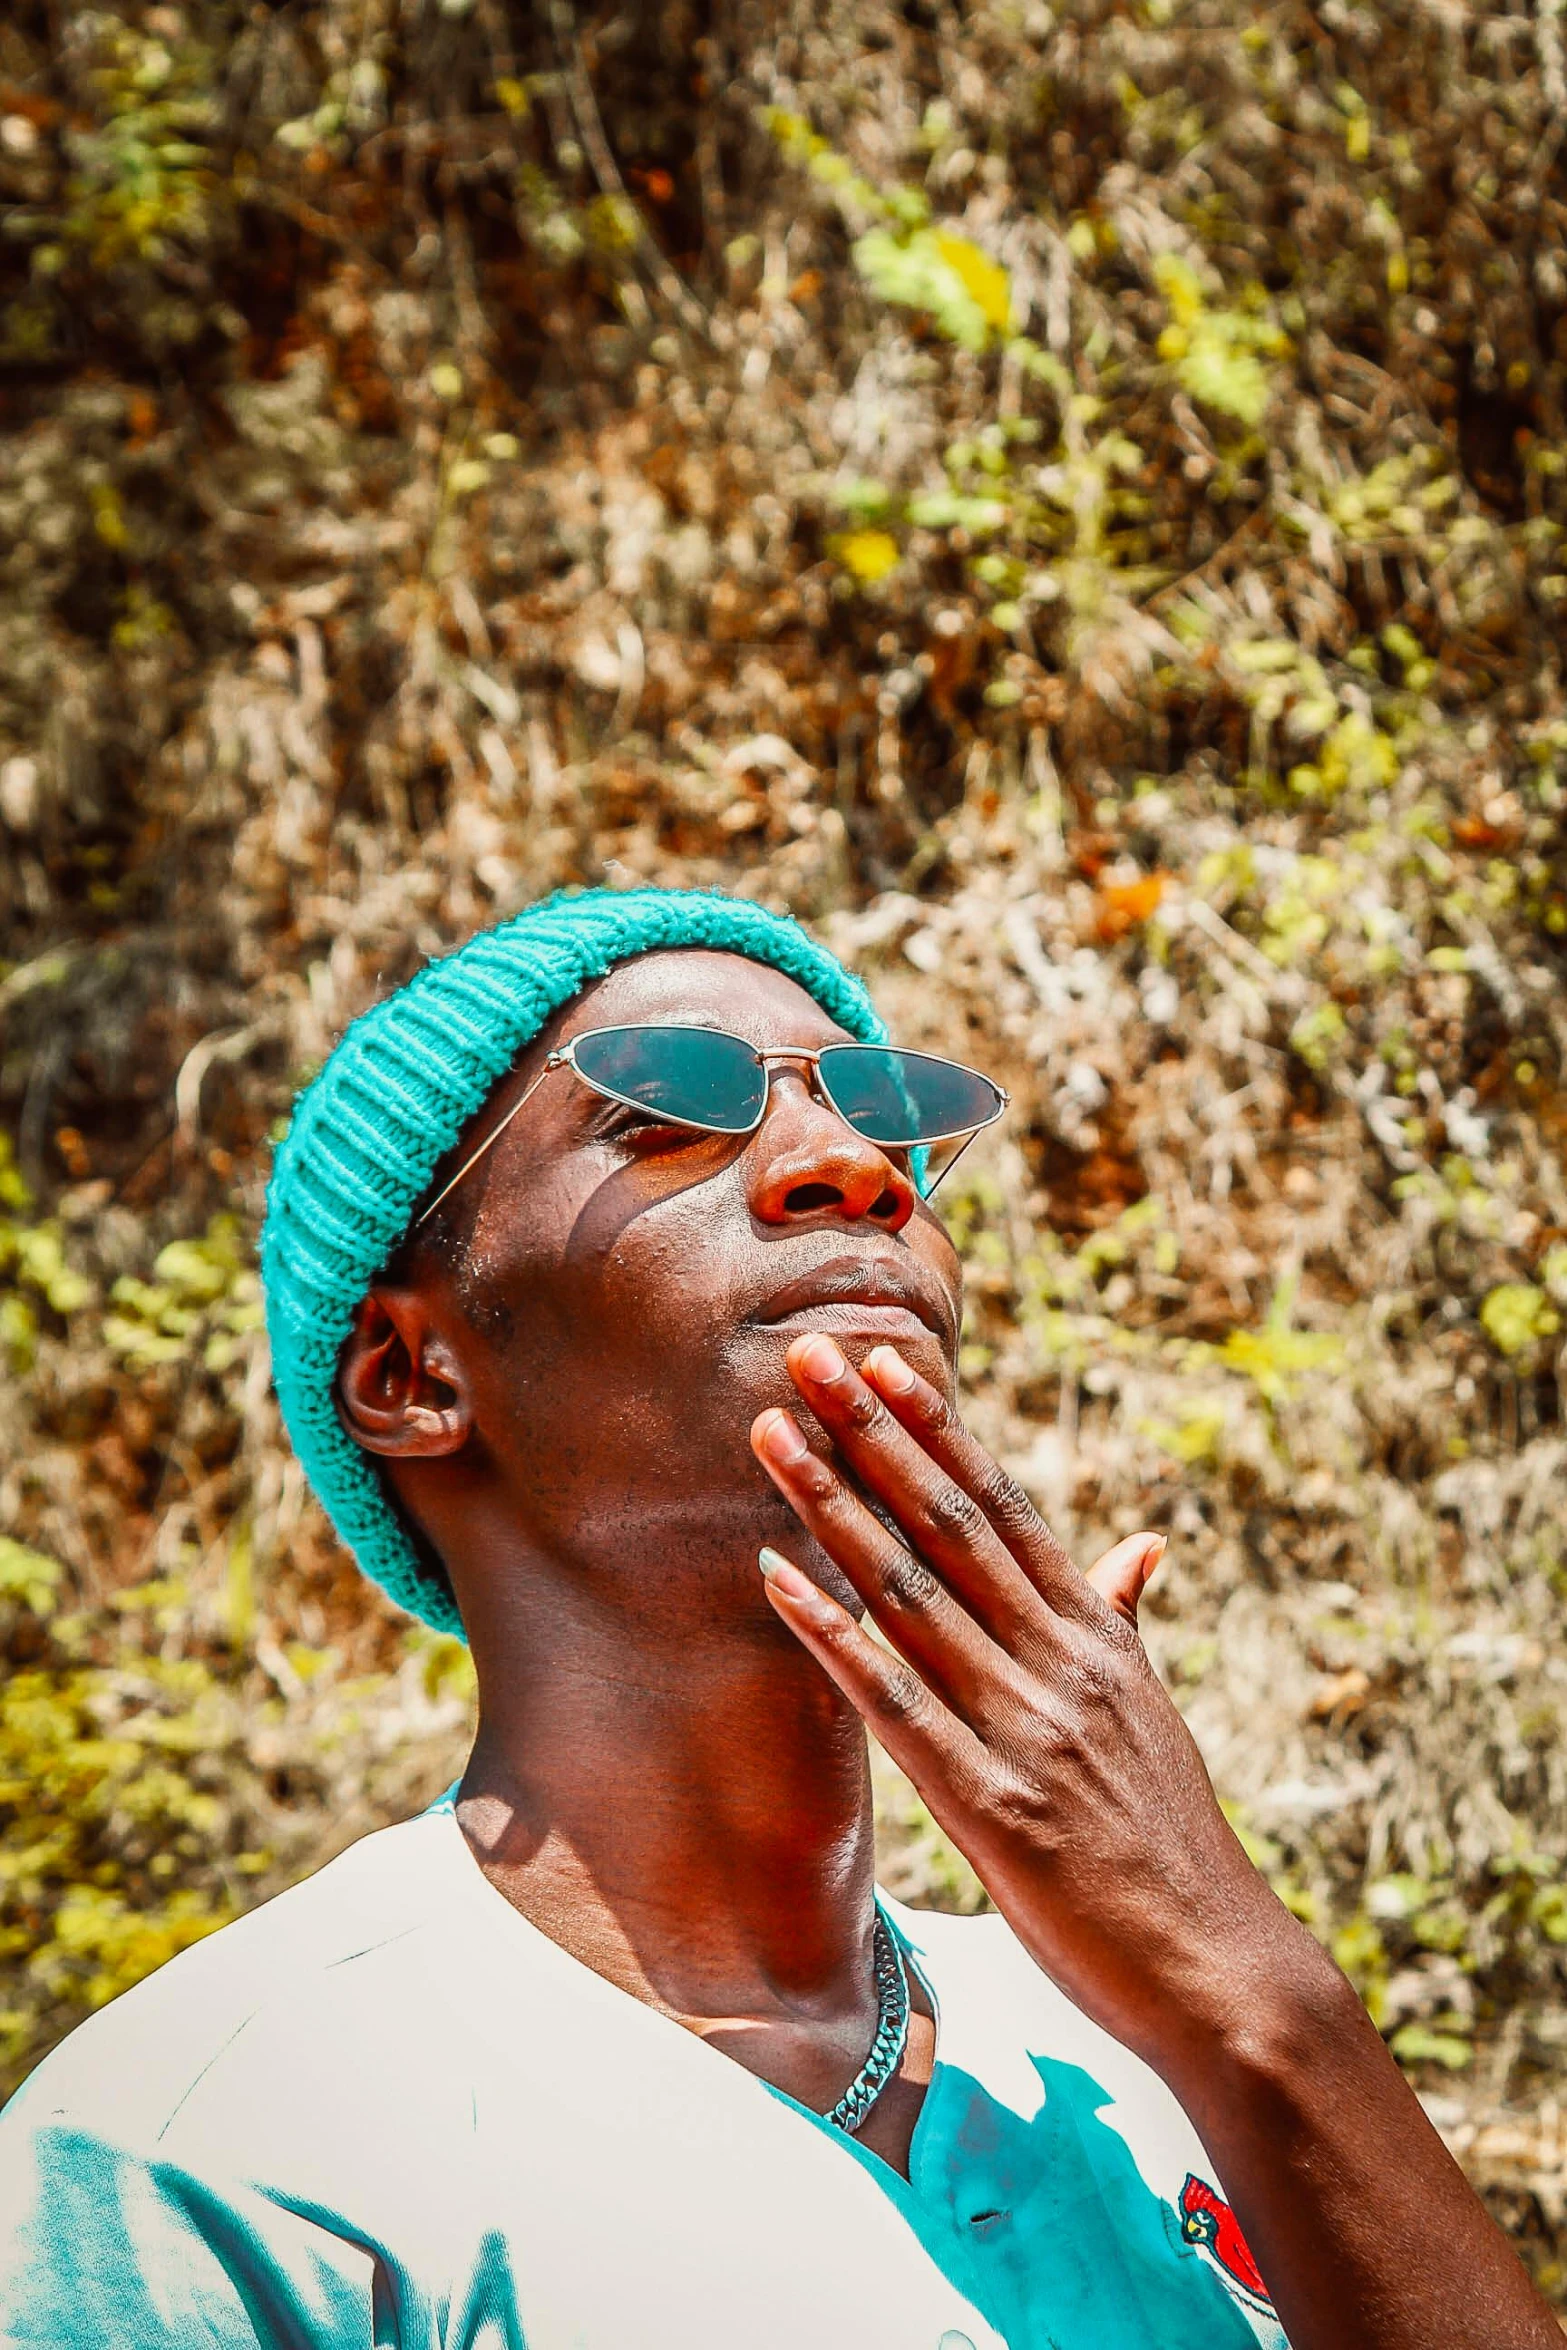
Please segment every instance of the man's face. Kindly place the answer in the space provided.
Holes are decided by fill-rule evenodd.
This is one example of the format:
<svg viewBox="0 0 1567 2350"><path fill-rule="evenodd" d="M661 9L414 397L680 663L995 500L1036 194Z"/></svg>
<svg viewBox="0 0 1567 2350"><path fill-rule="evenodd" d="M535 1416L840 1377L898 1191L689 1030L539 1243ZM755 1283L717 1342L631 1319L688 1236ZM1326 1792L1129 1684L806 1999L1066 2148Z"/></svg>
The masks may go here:
<svg viewBox="0 0 1567 2350"><path fill-rule="evenodd" d="M951 1390L960 1316L960 1267L941 1223L917 1198L905 1158L858 1138L813 1091L807 1067L775 1062L767 1112L757 1133L737 1139L655 1127L597 1095L567 1068L555 1068L465 1182L473 1186L471 1242L459 1267L418 1278L433 1287L429 1313L467 1381L473 1433L461 1450L398 1481L449 1557L475 1546L451 1531L463 1478L487 1525L475 1547L489 1554L508 1520L529 1549L611 1581L616 1556L643 1574L654 1549L672 1576L720 1550L753 1587L757 1541L781 1538L799 1554L800 1529L752 1460L746 1432L766 1405L799 1405L785 1368L786 1346L803 1328L829 1329L853 1360L890 1338L926 1376ZM587 1028L644 1021L715 1025L762 1047L821 1048L846 1036L796 983L730 953L671 950L621 964L577 999L530 1051L465 1141L470 1149L538 1073L549 1051Z"/></svg>

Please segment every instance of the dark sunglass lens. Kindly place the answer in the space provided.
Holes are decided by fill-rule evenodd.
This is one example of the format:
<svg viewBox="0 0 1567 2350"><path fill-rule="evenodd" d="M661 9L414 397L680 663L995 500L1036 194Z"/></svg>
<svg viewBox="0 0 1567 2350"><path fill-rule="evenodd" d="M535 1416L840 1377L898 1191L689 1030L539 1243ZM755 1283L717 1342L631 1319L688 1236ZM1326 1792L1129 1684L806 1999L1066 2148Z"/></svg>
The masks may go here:
<svg viewBox="0 0 1567 2350"><path fill-rule="evenodd" d="M1002 1105L1002 1095L989 1079L963 1066L923 1054L871 1046L830 1047L821 1058L822 1081L840 1115L865 1138L887 1146L911 1146L976 1129L990 1121Z"/></svg>
<svg viewBox="0 0 1567 2350"><path fill-rule="evenodd" d="M743 1133L754 1128L765 1100L766 1080L754 1053L741 1040L724 1034L685 1026L635 1026L597 1031L578 1038L574 1046L575 1063L584 1078L647 1111L649 1115L722 1132Z"/></svg>

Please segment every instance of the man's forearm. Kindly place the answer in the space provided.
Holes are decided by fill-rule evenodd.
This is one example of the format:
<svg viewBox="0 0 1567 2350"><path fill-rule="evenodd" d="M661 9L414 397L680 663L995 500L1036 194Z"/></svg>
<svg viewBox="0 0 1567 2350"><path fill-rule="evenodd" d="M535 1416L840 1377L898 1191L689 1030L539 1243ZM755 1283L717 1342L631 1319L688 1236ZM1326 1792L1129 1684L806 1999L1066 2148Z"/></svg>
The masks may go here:
<svg viewBox="0 0 1567 2350"><path fill-rule="evenodd" d="M1299 1928L1281 1935L1265 1987L1235 1991L1205 2048L1195 2043L1167 2075L1215 2161L1295 2350L1560 2350L1562 2331L1431 2125L1343 1975Z"/></svg>
<svg viewBox="0 0 1567 2350"><path fill-rule="evenodd" d="M818 1457L785 1411L764 1411L752 1431L758 1458L887 1638L877 1643L838 1601L771 1548L762 1555L771 1601L919 1790L1037 1964L1090 2018L1160 2071L1202 2134L1296 2350L1562 2350L1555 2321L1430 2126L1344 1978L1253 1868L1222 1814L1196 1744L1154 1671L1136 1631L1137 1600L1164 1546L1152 1532L1126 1537L1082 1576L1028 1499L966 1431L948 1399L885 1346L854 1371L834 1343L817 1337L791 1347L790 1375L833 1441L834 1460ZM878 1517L842 1479L840 1460L882 1508Z"/></svg>

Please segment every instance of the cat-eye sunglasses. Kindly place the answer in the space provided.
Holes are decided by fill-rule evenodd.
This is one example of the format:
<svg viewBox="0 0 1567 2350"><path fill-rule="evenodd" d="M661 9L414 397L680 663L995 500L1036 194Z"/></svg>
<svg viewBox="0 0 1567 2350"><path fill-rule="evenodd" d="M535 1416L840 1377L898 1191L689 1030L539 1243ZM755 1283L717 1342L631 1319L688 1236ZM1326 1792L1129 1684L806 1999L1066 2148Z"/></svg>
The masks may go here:
<svg viewBox="0 0 1567 2350"><path fill-rule="evenodd" d="M517 1102L416 1219L414 1230L425 1222L495 1143L551 1071L566 1066L597 1094L640 1113L651 1123L705 1133L744 1136L757 1131L767 1110L773 1064L806 1065L819 1095L856 1134L880 1147L921 1154L919 1188L927 1200L975 1135L1000 1117L1010 1096L983 1073L934 1054L889 1046L846 1042L819 1048L759 1048L729 1032L700 1026L644 1023L589 1029L552 1052ZM929 1153L957 1144L932 1175Z"/></svg>

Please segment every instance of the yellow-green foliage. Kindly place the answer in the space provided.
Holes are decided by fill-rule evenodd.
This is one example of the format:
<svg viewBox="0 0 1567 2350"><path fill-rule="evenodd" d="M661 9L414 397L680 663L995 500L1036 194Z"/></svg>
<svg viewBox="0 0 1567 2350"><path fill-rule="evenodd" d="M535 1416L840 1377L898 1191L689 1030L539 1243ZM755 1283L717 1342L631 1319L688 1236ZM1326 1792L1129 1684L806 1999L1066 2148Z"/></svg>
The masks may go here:
<svg viewBox="0 0 1567 2350"><path fill-rule="evenodd" d="M143 1586L106 1647L102 1627L56 1613L62 1573L56 1562L13 1541L0 1542L0 1643L13 1660L0 1689L0 1950L7 1990L0 2014L0 2075L13 2077L76 2016L109 2000L233 1914L244 1854L223 1865L219 1800L200 1785L201 1758L232 1735L218 1678L197 1658L168 1661L145 1635L167 1593Z"/></svg>
<svg viewBox="0 0 1567 2350"><path fill-rule="evenodd" d="M868 231L854 246L854 261L866 283L882 300L928 314L942 333L969 350L982 351L994 336L1007 333L1011 315L1008 273L970 240L950 232L923 225L898 233L880 229Z"/></svg>
<svg viewBox="0 0 1567 2350"><path fill-rule="evenodd" d="M1268 318L1232 309L1210 309L1198 273L1189 261L1170 253L1157 262L1153 276L1170 310L1170 322L1159 338L1159 355L1171 363L1182 387L1210 408L1250 426L1260 425L1270 397L1271 375L1259 354L1277 355L1288 349L1287 339Z"/></svg>
<svg viewBox="0 0 1567 2350"><path fill-rule="evenodd" d="M40 1303L58 1316L68 1316L92 1301L96 1291L92 1282L67 1263L63 1229L57 1220L31 1221L32 1195L17 1169L10 1138L0 1131L0 1347L16 1371L24 1370L32 1361L36 1345Z"/></svg>
<svg viewBox="0 0 1567 2350"><path fill-rule="evenodd" d="M1302 1332L1291 1327L1294 1303L1298 1288L1298 1275L1291 1273L1279 1282L1260 1328L1233 1329L1214 1358L1206 1349L1193 1348L1187 1359L1198 1370L1212 1358L1251 1381L1264 1405L1273 1406L1284 1400L1302 1375L1338 1367L1344 1359L1344 1341L1332 1332Z"/></svg>
<svg viewBox="0 0 1567 2350"><path fill-rule="evenodd" d="M1560 1318L1548 1295L1534 1283L1510 1282L1497 1285L1483 1299L1478 1312L1481 1325L1502 1356L1520 1357L1536 1350L1541 1342L1560 1330Z"/></svg>
<svg viewBox="0 0 1567 2350"><path fill-rule="evenodd" d="M93 265L110 269L124 258L161 261L176 243L199 244L207 234L218 185L205 136L214 128L212 55L186 38L172 41L143 32L106 14L97 19L98 53L94 76L99 102L97 123L76 133L66 235L86 246Z"/></svg>
<svg viewBox="0 0 1567 2350"><path fill-rule="evenodd" d="M247 1239L233 1215L215 1217L201 1238L170 1243L156 1258L151 1283L126 1275L116 1280L109 1294L113 1309L103 1321L103 1339L137 1370L197 1356L210 1371L225 1371L235 1359L240 1341L264 1321L259 1279L251 1266Z"/></svg>

